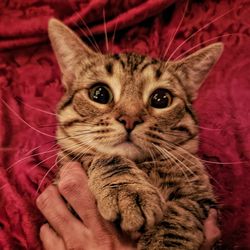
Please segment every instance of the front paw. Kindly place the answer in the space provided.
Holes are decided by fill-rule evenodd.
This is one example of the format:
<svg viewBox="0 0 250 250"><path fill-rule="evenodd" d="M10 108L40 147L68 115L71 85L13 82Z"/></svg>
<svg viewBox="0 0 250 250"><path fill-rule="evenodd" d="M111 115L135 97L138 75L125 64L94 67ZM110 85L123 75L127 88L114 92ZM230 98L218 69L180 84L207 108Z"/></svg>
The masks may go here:
<svg viewBox="0 0 250 250"><path fill-rule="evenodd" d="M121 184L111 184L102 191L97 198L98 207L101 214L105 219L111 221L115 221L119 220L121 228L132 235L137 235L134 233L139 232L143 229L149 228L156 224L159 220L160 221L163 215L164 205L163 199L158 191L155 187L148 183L139 184L135 183L125 184L119 183Z"/></svg>

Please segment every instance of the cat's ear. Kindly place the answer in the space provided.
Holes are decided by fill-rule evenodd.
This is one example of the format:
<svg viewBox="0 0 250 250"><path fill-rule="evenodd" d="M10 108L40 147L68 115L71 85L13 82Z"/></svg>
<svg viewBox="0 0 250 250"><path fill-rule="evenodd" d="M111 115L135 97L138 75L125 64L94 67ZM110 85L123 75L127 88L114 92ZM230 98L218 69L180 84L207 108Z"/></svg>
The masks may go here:
<svg viewBox="0 0 250 250"><path fill-rule="evenodd" d="M180 79L187 93L190 100L193 101L197 97L197 93L199 88L202 84L210 70L217 61L222 53L224 47L222 43L215 43L201 49L187 57L179 61L173 62L173 69Z"/></svg>
<svg viewBox="0 0 250 250"><path fill-rule="evenodd" d="M48 34L55 54L61 71L65 75L74 77L75 71L78 65L85 60L98 54L93 51L86 45L83 42L73 31L57 19L53 18L49 20L48 29Z"/></svg>

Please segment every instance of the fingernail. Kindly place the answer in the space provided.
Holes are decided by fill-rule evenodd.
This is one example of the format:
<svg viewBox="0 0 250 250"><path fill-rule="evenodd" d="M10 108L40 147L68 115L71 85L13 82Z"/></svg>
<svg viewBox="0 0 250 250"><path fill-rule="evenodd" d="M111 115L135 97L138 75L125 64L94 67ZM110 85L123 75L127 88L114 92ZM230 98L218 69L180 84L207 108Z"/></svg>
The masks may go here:
<svg viewBox="0 0 250 250"><path fill-rule="evenodd" d="M210 209L209 213L209 217L213 217L216 218L217 217L217 213L216 209L212 209L214 208Z"/></svg>

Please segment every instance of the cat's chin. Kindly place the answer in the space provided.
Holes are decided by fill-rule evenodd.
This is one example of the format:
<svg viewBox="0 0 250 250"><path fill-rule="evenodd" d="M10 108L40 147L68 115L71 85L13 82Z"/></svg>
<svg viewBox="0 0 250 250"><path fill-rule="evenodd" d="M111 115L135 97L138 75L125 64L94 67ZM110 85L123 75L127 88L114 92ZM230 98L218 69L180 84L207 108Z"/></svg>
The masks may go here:
<svg viewBox="0 0 250 250"><path fill-rule="evenodd" d="M134 161L137 160L142 160L146 157L145 156L140 148L133 143L129 142L124 142L112 147L107 147L106 146L105 151L104 153L121 155L129 159ZM104 151L105 150L102 150L100 151Z"/></svg>

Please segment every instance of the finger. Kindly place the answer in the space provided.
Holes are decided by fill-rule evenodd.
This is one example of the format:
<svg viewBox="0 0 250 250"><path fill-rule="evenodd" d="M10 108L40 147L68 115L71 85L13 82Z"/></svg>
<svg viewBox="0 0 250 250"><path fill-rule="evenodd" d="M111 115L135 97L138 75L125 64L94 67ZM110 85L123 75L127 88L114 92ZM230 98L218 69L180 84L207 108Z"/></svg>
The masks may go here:
<svg viewBox="0 0 250 250"><path fill-rule="evenodd" d="M208 233L207 232L206 237L207 239L212 241L214 245L214 243L221 237L221 232L217 225L217 215L218 215L216 210L214 209L210 209L209 213L208 218L204 223L205 229Z"/></svg>
<svg viewBox="0 0 250 250"><path fill-rule="evenodd" d="M100 226L103 220L100 215L97 209L94 196L93 196L88 187L88 180L86 174L80 164L74 162L70 162L61 168L60 173L60 177L58 183L58 188L60 192L63 196L69 203L80 217L86 226L93 229L96 229L96 227Z"/></svg>
<svg viewBox="0 0 250 250"><path fill-rule="evenodd" d="M221 235L220 229L218 228L217 223L217 211L214 209L210 209L208 217L204 223L204 228L205 240L201 249L202 250L210 250L216 242L220 239Z"/></svg>
<svg viewBox="0 0 250 250"><path fill-rule="evenodd" d="M45 216L49 223L59 235L65 238L66 237L67 238L70 233L80 227L80 228L83 227L82 223L78 220L71 214L67 208L67 207L59 193L58 190L55 186L51 185L37 198L36 202L37 206L44 216Z"/></svg>
<svg viewBox="0 0 250 250"><path fill-rule="evenodd" d="M63 240L59 237L56 233L48 224L44 224L40 229L40 238L42 242L44 250L66 250Z"/></svg>

